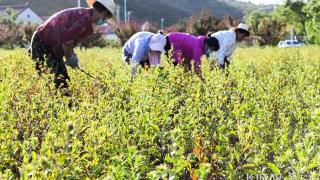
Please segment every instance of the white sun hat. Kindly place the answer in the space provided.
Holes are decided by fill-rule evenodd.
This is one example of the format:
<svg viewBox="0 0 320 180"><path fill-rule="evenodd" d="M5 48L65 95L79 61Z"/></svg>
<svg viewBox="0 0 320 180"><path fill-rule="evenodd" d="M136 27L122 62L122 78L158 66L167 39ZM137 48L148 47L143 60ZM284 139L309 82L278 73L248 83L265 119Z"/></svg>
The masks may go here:
<svg viewBox="0 0 320 180"><path fill-rule="evenodd" d="M249 30L249 26L248 25L244 23L240 23L237 27L236 29L240 29L244 30L248 32L248 34L250 34Z"/></svg>
<svg viewBox="0 0 320 180"><path fill-rule="evenodd" d="M97 2L101 3L101 4L111 12L112 16L111 18L107 19L108 23L115 27L119 26L118 25L118 22L115 15L116 9L116 3L115 5L114 0L86 0L88 5L88 6L92 8L94 3Z"/></svg>
<svg viewBox="0 0 320 180"><path fill-rule="evenodd" d="M166 36L163 35L159 33L158 33L154 35L153 36L150 41L150 49L154 51L158 51L163 52L165 51L164 48L166 44Z"/></svg>

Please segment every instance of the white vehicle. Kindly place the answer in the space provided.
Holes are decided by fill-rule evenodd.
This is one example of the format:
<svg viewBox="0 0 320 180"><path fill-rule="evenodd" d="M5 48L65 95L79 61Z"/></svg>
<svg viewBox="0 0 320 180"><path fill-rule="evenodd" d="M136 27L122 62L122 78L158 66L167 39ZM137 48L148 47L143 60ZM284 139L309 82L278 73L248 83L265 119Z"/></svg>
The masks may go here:
<svg viewBox="0 0 320 180"><path fill-rule="evenodd" d="M283 40L285 41L280 41L277 46L280 48L296 47L300 47L305 45L304 43L297 40Z"/></svg>

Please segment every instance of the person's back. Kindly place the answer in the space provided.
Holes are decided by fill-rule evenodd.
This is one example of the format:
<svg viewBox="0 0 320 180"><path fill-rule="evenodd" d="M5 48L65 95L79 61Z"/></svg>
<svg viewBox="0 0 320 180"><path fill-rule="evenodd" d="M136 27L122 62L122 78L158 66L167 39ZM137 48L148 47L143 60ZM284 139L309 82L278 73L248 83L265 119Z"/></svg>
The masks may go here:
<svg viewBox="0 0 320 180"><path fill-rule="evenodd" d="M91 34L93 34L92 21L91 17L94 10L87 8L70 8L72 9L67 9L59 12L55 14L51 17L43 24L39 26L37 30L37 34L41 40L52 46L53 50L59 58L63 56L63 51L60 45L66 42L75 46ZM82 25L83 26L81 33L75 33L71 31L77 28ZM78 27L75 23L79 23Z"/></svg>
<svg viewBox="0 0 320 180"><path fill-rule="evenodd" d="M193 60L197 62L199 62L202 55L203 55L204 51L204 44L205 36L201 36L197 37L193 35L186 33L177 32L173 32L168 34L169 41L173 50L173 57L177 63L183 60L184 59Z"/></svg>
<svg viewBox="0 0 320 180"><path fill-rule="evenodd" d="M55 14L37 28L36 32L33 34L28 52L29 52L32 60L35 61L35 68L39 75L45 72L46 69L50 69L49 73L54 73L54 82L57 88L68 89L68 80L70 80L66 65L67 65L73 68L81 69L78 58L74 50L78 43L82 42L91 35L93 34L93 26L95 25L99 26L107 22L111 25L117 27L117 21L115 17L115 13L116 6L113 0L94 0L90 1L87 1L89 8L74 8L63 10ZM63 61L65 57L66 61Z"/></svg>
<svg viewBox="0 0 320 180"><path fill-rule="evenodd" d="M215 54L215 60L219 67L222 68L228 67L230 63L231 57L236 47L236 44L243 41L245 38L250 36L249 28L247 24L241 23L236 27L234 27L227 31L226 30L217 32L212 34L211 37L215 37L219 42L219 49Z"/></svg>
<svg viewBox="0 0 320 180"><path fill-rule="evenodd" d="M124 44L123 50L132 55L136 54L133 52L137 51L140 51L139 55L140 53L144 54L147 53L147 47L148 43L154 34L155 33L147 32L139 32L135 34ZM142 51L146 51L144 52L140 52ZM143 57L139 57L139 59L141 58ZM134 60L138 60L136 59L134 58ZM139 49L139 50L137 49L138 47Z"/></svg>
<svg viewBox="0 0 320 180"><path fill-rule="evenodd" d="M231 30L222 30L224 31L219 31L215 33L214 32L211 36L216 38L218 39L220 48L219 49L215 54L217 62L222 68L226 62L228 64L230 63L229 60L227 60L233 53L236 47L236 35L235 31Z"/></svg>
<svg viewBox="0 0 320 180"><path fill-rule="evenodd" d="M224 31L219 31L212 34L211 36L217 38L219 42L220 47L223 46L223 43L228 42L228 45L229 43L231 47L236 45L236 35L234 31L230 30L222 30Z"/></svg>
<svg viewBox="0 0 320 180"><path fill-rule="evenodd" d="M221 30L223 31L219 31L212 34L211 36L215 37L220 41L218 42L222 42L223 38L229 36L235 36L235 32L231 30ZM235 42L235 39L234 40Z"/></svg>
<svg viewBox="0 0 320 180"><path fill-rule="evenodd" d="M125 44L123 48L123 59L127 64L131 66L133 74L132 78L133 77L135 76L137 71L137 67L140 65L143 67L150 67L158 66L160 63L161 55L163 51L164 53L164 47L166 44L166 37L160 33L156 34L149 32L142 31L144 32L139 32L133 35Z"/></svg>

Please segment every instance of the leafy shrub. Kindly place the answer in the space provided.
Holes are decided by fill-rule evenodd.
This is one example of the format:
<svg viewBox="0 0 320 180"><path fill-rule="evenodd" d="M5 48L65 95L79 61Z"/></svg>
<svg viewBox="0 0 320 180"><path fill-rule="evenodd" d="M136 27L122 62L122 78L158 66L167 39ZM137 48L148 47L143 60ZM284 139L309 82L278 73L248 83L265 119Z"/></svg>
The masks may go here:
<svg viewBox="0 0 320 180"><path fill-rule="evenodd" d="M277 174L286 179L319 179L320 165L320 83L320 60L317 47L311 46L297 49L253 48L238 49L234 56L228 73L217 69L209 70L210 62L203 60L202 69L207 82L203 83L195 74L185 73L182 67L169 64L163 59L163 69L150 69L141 71L134 81L130 82L130 69L121 61L121 49L90 49L85 52L77 52L83 68L100 78L95 80L78 71L69 68L71 97L61 97L48 80L51 76L39 77L34 69L33 62L28 60L25 50L19 49L13 51L0 50L0 179L77 179L236 179L246 179L248 175L255 178L257 174Z"/></svg>
<svg viewBox="0 0 320 180"><path fill-rule="evenodd" d="M3 15L0 20L0 46L3 46L11 49L15 47L27 47L29 44L31 40L33 34L37 27L38 26L33 24L27 23L25 24L21 23L17 23L17 14L12 11L11 9L7 9L6 11L6 15Z"/></svg>
<svg viewBox="0 0 320 180"><path fill-rule="evenodd" d="M122 45L123 45L129 40L131 36L140 31L141 31L141 25L138 23L134 21L131 21L127 23L121 23L117 29L116 28L115 33L119 38Z"/></svg>
<svg viewBox="0 0 320 180"><path fill-rule="evenodd" d="M210 32L216 32L220 30L225 30L235 26L240 22L228 16L221 18L214 16L212 12L207 10L202 10L197 14L179 23L166 28L166 32L187 32L191 34L198 35L205 35L209 33Z"/></svg>
<svg viewBox="0 0 320 180"><path fill-rule="evenodd" d="M187 20L186 25L187 32L192 34L199 35L205 35L209 32L211 31L215 32L219 29L217 29L219 23L219 19L214 16L213 15L210 11L201 11L200 13L196 15L191 17Z"/></svg>
<svg viewBox="0 0 320 180"><path fill-rule="evenodd" d="M156 33L159 31L159 28L155 23L147 21L148 22L145 22L142 26L142 31L146 31Z"/></svg>
<svg viewBox="0 0 320 180"><path fill-rule="evenodd" d="M184 22L180 22L180 23L175 24L169 27L165 28L165 33L174 32L186 32L186 24Z"/></svg>
<svg viewBox="0 0 320 180"><path fill-rule="evenodd" d="M135 21L131 21L126 23L121 23L119 27L115 30L115 34L119 37L121 44L123 45L129 40L131 36L140 31L142 31L142 29L145 31L156 33L158 32L158 28L154 23L148 22L143 25ZM143 27L144 25L144 29Z"/></svg>

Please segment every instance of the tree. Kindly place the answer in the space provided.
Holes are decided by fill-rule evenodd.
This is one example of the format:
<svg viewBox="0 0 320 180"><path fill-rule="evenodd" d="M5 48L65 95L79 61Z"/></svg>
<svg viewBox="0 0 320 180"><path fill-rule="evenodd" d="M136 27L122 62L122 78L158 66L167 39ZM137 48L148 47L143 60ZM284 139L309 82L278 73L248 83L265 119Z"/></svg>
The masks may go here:
<svg viewBox="0 0 320 180"><path fill-rule="evenodd" d="M289 33L291 28L295 28L294 29L297 35L305 36L306 34L305 26L306 18L306 14L303 10L306 4L302 1L298 0L297 1L293 1L287 0L285 4L282 6L278 6L273 13L273 15L281 21L287 23L289 27L287 32Z"/></svg>
<svg viewBox="0 0 320 180"><path fill-rule="evenodd" d="M276 45L281 39L285 38L287 25L286 23L281 21L270 13L252 12L246 15L246 21L250 27L250 30L253 38L254 36L256 41L257 40L260 45L267 45L271 44L272 45Z"/></svg>
<svg viewBox="0 0 320 180"><path fill-rule="evenodd" d="M223 18L219 18L215 16L211 12L206 10L202 10L201 12L188 18L188 19L181 21L178 23L166 28L165 31L166 33L173 32L187 32L194 35L205 35L209 33L210 32L216 32L222 30L226 30L236 26L239 22L239 21L229 16L224 16Z"/></svg>
<svg viewBox="0 0 320 180"><path fill-rule="evenodd" d="M29 23L22 24L17 22L17 14L11 9L7 9L5 14L1 17L0 18L0 46L3 46L11 49L17 46L20 47L27 47L29 44L31 40L33 34L36 30L38 25Z"/></svg>
<svg viewBox="0 0 320 180"><path fill-rule="evenodd" d="M310 0L307 4L303 10L306 14L307 19L306 22L306 27L307 37L309 41L313 43L320 44L320 5L320 1L318 0Z"/></svg>
<svg viewBox="0 0 320 180"><path fill-rule="evenodd" d="M187 32L196 35L206 35L209 31L214 32L219 30L218 27L220 20L213 15L210 11L204 10L199 13L199 14L192 16L187 20L186 24L186 28Z"/></svg>
<svg viewBox="0 0 320 180"><path fill-rule="evenodd" d="M119 37L121 44L124 45L129 39L132 36L136 33L140 31L141 27L140 26L137 22L131 21L132 22L124 23L120 24L118 28L115 30L115 34Z"/></svg>
<svg viewBox="0 0 320 180"><path fill-rule="evenodd" d="M13 48L13 45L19 37L20 37L18 27L17 29L18 24L16 22L17 18L17 14L11 9L7 9L5 14L0 18L0 46L3 46L4 44L8 45L8 48Z"/></svg>
<svg viewBox="0 0 320 180"><path fill-rule="evenodd" d="M259 32L259 26L261 21L264 17L268 17L270 16L266 13L263 13L255 11L251 11L253 12L249 12L245 17L245 20L250 27L250 31L254 32L253 33L253 34L257 34L258 30Z"/></svg>
<svg viewBox="0 0 320 180"><path fill-rule="evenodd" d="M165 33L176 32L186 32L186 23L182 21L178 23L166 28L164 31Z"/></svg>

